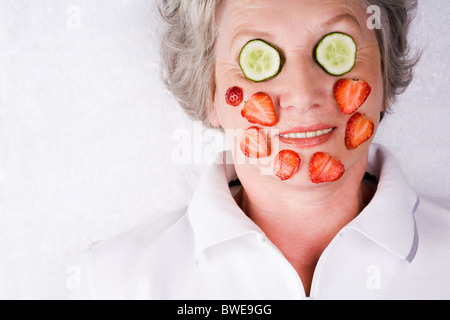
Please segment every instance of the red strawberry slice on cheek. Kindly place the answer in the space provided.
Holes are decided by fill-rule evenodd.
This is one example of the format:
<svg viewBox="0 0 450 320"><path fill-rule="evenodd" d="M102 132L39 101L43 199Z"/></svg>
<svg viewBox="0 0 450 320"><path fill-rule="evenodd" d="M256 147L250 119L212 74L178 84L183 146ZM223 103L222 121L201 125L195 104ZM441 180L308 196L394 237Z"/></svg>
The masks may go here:
<svg viewBox="0 0 450 320"><path fill-rule="evenodd" d="M277 118L274 109L272 100L267 94L263 93L256 93L246 102L242 111L241 115L251 123L258 124L262 126L266 126L270 127L274 126L277 122Z"/></svg>
<svg viewBox="0 0 450 320"><path fill-rule="evenodd" d="M291 150L283 150L278 153L275 159L274 170L274 174L283 181L287 180L293 176L298 170L300 166L301 160L299 155L295 152Z"/></svg>
<svg viewBox="0 0 450 320"><path fill-rule="evenodd" d="M270 148L267 142L266 138L260 130L260 129L256 127L252 127L247 129L242 140L241 141L240 146L241 150L246 157L251 158L261 158L266 157L270 155Z"/></svg>
<svg viewBox="0 0 450 320"><path fill-rule="evenodd" d="M235 86L228 89L225 96L225 100L227 104L232 106L235 107L239 106L243 100L243 90L239 87Z"/></svg>
<svg viewBox="0 0 450 320"><path fill-rule="evenodd" d="M311 160L309 169L310 173L310 180L314 183L318 184L327 182L331 182L339 180L345 172L345 167L338 159L334 158L328 154L321 152L317 152L319 153L314 154Z"/></svg>
<svg viewBox="0 0 450 320"><path fill-rule="evenodd" d="M371 88L365 81L356 79L341 79L337 81L334 87L334 91L335 97L341 111L345 114L349 115L353 113L360 108L367 99L371 92Z"/></svg>
<svg viewBox="0 0 450 320"><path fill-rule="evenodd" d="M359 113L355 113L350 119L347 124L345 142L346 148L350 150L355 149L360 145L365 142L371 138L374 132L374 123L369 119L363 115Z"/></svg>

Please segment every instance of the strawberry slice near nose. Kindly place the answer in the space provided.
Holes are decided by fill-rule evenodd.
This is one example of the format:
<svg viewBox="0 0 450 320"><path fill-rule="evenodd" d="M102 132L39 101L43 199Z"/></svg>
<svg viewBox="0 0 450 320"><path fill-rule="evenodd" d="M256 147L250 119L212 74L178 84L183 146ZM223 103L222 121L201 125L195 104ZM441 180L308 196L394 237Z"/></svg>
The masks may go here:
<svg viewBox="0 0 450 320"><path fill-rule="evenodd" d="M274 109L272 100L267 94L259 92L255 94L245 103L244 107L241 112L241 115L251 123L270 127L274 126L277 122L277 118Z"/></svg>
<svg viewBox="0 0 450 320"><path fill-rule="evenodd" d="M356 79L339 79L336 83L333 89L335 97L341 111L345 114L349 115L353 113L361 107L367 99L371 92L371 88L368 83L362 80Z"/></svg>

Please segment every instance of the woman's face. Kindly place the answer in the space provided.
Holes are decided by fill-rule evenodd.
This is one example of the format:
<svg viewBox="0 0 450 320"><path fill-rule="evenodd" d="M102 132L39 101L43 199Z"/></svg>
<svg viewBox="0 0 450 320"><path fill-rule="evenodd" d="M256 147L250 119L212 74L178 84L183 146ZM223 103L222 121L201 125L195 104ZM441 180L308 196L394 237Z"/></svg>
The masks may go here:
<svg viewBox="0 0 450 320"><path fill-rule="evenodd" d="M249 175L259 174L275 181L281 181L272 170L278 152L282 150L291 150L298 154L301 160L299 170L285 183L313 186L310 178L309 165L313 155L319 152L328 154L343 164L346 174L367 155L368 149L373 137L354 149L346 147L346 133L351 114L344 114L338 105L333 88L339 79L362 79L370 85L371 92L364 104L357 110L374 124L374 134L378 126L380 113L383 109L383 84L379 48L374 32L366 27L367 14L357 1L335 0L322 1L308 0L240 0L242 1L224 1L217 16L218 34L215 51L216 59L216 85L214 97L214 107L210 117L212 124L225 128L238 173ZM348 73L342 76L333 76L324 71L316 62L313 55L314 48L324 36L334 32L340 32L351 36L357 44L357 58L354 68ZM239 55L244 45L252 39L261 39L268 43L279 51L283 62L281 70L274 78L261 82L253 82L245 77L239 65ZM242 114L245 102L256 93L266 93L272 99L277 121L272 127L250 123ZM271 149L269 155L252 162L247 159L240 147L246 129L257 126L265 134ZM280 134L293 130L297 132L333 129L330 133L324 135L320 138L298 139L294 141L280 140ZM237 106L231 106L225 99L227 89L238 86L243 91L243 102Z"/></svg>

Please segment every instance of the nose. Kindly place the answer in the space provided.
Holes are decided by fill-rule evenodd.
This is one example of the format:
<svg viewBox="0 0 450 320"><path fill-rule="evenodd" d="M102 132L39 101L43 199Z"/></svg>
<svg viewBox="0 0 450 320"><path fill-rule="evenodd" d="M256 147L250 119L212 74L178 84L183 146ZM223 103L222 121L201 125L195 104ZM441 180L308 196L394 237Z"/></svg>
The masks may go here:
<svg viewBox="0 0 450 320"><path fill-rule="evenodd" d="M277 82L279 105L283 112L306 114L319 108L325 108L327 100L332 92L329 76L327 76L313 60L312 57L300 56L287 58L283 68L277 78Z"/></svg>

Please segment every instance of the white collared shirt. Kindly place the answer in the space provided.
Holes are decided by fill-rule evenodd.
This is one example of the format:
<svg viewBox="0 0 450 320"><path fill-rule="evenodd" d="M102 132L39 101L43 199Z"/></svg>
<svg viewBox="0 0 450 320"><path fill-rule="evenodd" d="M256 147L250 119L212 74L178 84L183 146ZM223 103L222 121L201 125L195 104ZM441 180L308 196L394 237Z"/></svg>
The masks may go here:
<svg viewBox="0 0 450 320"><path fill-rule="evenodd" d="M376 176L378 180L377 191L368 206L352 221L339 232L322 254L315 269L310 296L306 297L301 280L295 270L255 223L246 216L235 202L228 183L237 178L233 164L213 164L206 170L189 205L163 217L150 224L93 245L82 257L82 285L80 291L74 293L74 298L113 299L365 299L450 299L450 202L428 197L419 197L409 184L391 153L381 146L372 144L367 171Z"/></svg>

